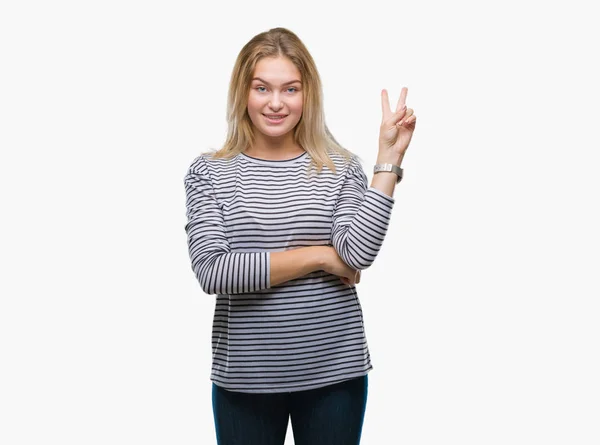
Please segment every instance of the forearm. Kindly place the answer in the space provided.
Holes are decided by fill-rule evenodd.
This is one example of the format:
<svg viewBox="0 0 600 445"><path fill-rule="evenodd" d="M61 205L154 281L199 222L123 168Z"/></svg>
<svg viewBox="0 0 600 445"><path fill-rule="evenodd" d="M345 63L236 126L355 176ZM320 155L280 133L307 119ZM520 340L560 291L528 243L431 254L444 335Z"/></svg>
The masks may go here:
<svg viewBox="0 0 600 445"><path fill-rule="evenodd" d="M190 256L192 263L192 267L203 291L209 295L218 294L235 294L256 292L269 287L269 252L221 252L213 246L213 252L203 251L201 246L196 246L193 242L190 246Z"/></svg>
<svg viewBox="0 0 600 445"><path fill-rule="evenodd" d="M371 182L370 187L374 188L380 191L393 198L393 194L395 189L396 183L398 176L393 172L379 172L374 175Z"/></svg>
<svg viewBox="0 0 600 445"><path fill-rule="evenodd" d="M211 260L204 263L194 261L194 257L192 253L192 266L203 290L208 294L219 294L224 293L235 294L256 292L308 274L323 268L326 257L325 246L310 246L283 251L263 252L229 253L214 256Z"/></svg>
<svg viewBox="0 0 600 445"><path fill-rule="evenodd" d="M282 251L270 252L270 285L271 287L322 269L325 259L325 253L323 249L328 248L325 246L309 246Z"/></svg>

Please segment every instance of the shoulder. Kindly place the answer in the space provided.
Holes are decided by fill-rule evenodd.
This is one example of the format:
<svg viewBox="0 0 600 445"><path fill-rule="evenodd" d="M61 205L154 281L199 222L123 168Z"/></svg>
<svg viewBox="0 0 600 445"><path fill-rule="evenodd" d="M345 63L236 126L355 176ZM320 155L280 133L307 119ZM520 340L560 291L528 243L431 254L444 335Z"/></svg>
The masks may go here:
<svg viewBox="0 0 600 445"><path fill-rule="evenodd" d="M357 170L362 170L362 166L360 157L354 153L348 151L349 155L349 158L338 152L333 152L329 153L329 156L338 171L343 175L353 172Z"/></svg>
<svg viewBox="0 0 600 445"><path fill-rule="evenodd" d="M339 160L341 170L345 176L352 175L364 175L364 170L361 158L356 154L351 152L350 160L341 155L336 155Z"/></svg>
<svg viewBox="0 0 600 445"><path fill-rule="evenodd" d="M199 155L192 160L188 169L188 172L206 174L214 173L216 171L227 169L237 164L238 157L236 156L229 158L214 158L211 152L207 152Z"/></svg>
<svg viewBox="0 0 600 445"><path fill-rule="evenodd" d="M191 161L185 174L183 180L186 185L193 184L196 186L209 182L210 184L210 176L207 169L204 157L205 156L201 155L197 156Z"/></svg>
<svg viewBox="0 0 600 445"><path fill-rule="evenodd" d="M184 182L196 184L197 187L200 184L208 185L212 185L211 173L207 159L210 156L206 154L200 154L191 161L184 177Z"/></svg>
<svg viewBox="0 0 600 445"><path fill-rule="evenodd" d="M188 173L199 173L203 172L206 168L206 163L205 159L206 155L202 154L202 155L197 156L193 159L189 165L188 169Z"/></svg>

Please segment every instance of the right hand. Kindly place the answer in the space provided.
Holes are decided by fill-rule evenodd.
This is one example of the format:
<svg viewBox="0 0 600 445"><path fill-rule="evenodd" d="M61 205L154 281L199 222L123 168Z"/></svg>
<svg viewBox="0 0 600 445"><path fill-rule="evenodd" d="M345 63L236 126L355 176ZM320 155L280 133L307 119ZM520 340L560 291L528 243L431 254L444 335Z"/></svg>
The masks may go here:
<svg viewBox="0 0 600 445"><path fill-rule="evenodd" d="M377 163L384 163L388 162L399 166L409 145L415 129L416 123L416 116L413 109L406 107L407 88L403 86L397 105L395 113L391 111L387 90L383 89L381 94L382 102L382 121L380 129L379 144L379 151L377 159Z"/></svg>
<svg viewBox="0 0 600 445"><path fill-rule="evenodd" d="M358 284L360 281L360 270L353 269L344 262L338 254L334 247L330 246L322 246L325 247L324 255L323 270L326 272L340 277L341 281L348 285Z"/></svg>

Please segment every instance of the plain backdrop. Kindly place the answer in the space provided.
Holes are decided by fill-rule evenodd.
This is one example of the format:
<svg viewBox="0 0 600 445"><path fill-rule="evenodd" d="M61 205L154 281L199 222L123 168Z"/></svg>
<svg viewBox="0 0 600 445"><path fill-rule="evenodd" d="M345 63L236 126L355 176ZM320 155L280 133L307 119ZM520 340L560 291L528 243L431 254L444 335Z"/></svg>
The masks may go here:
<svg viewBox="0 0 600 445"><path fill-rule="evenodd" d="M227 87L238 51L254 35L280 25L297 33L313 55L322 78L327 124L339 142L362 157L369 182L376 157L383 87L388 89L393 108L404 85L408 88L407 103L417 114L417 128L403 163L405 178L394 191L395 204L387 238L379 255L358 286L373 363L362 444L487 444L600 444L599 211L599 86L597 17L583 1L430 2L217 2L120 0L116 1L5 1L0 7L0 226L0 444L215 444L210 392L210 337L214 298L202 292L191 270L184 228L186 221L183 176L197 154L224 143Z"/></svg>

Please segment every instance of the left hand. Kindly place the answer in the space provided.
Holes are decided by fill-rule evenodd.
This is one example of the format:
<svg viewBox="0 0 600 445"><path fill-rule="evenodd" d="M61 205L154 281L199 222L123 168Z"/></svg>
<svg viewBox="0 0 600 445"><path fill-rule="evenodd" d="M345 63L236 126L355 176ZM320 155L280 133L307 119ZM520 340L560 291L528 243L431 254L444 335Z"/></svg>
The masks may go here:
<svg viewBox="0 0 600 445"><path fill-rule="evenodd" d="M416 116L413 109L406 107L407 88L403 87L397 104L396 111L392 112L390 108L388 94L384 88L382 91L382 121L380 130L378 162L387 162L399 165L404 156L412 137L416 124Z"/></svg>
<svg viewBox="0 0 600 445"><path fill-rule="evenodd" d="M360 282L361 272L360 270L357 270L356 273L354 280L354 282L352 282L348 279L345 277L340 277L341 280L344 284L349 285L357 284Z"/></svg>

